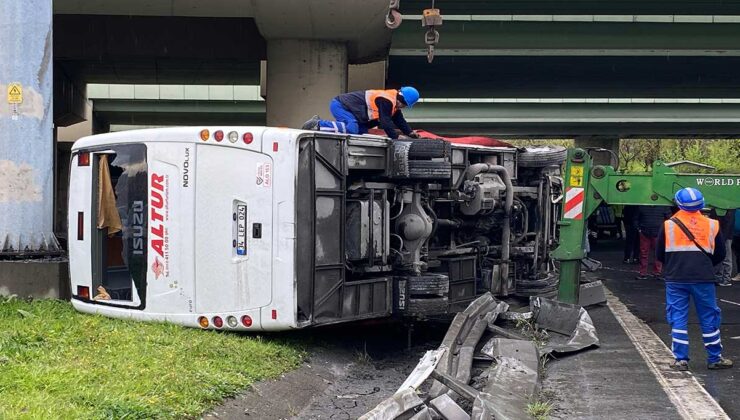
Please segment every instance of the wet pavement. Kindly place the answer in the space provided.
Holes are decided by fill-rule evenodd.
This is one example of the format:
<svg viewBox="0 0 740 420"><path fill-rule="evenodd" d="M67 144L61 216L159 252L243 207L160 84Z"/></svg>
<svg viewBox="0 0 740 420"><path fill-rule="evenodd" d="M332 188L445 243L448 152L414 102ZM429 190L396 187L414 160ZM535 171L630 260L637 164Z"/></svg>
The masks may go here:
<svg viewBox="0 0 740 420"><path fill-rule="evenodd" d="M553 408L550 419L668 419L679 418L678 412L608 307L601 305L587 308L595 326L600 340L599 348L562 357L548 362L543 384L542 400L550 400Z"/></svg>
<svg viewBox="0 0 740 420"><path fill-rule="evenodd" d="M715 398L731 418L740 418L740 399L736 393L740 382L738 372L740 361L740 282L736 282L730 287L717 287L717 294L722 314L722 322L721 331L724 350L722 355L735 361L736 367L730 370L718 371L709 371L706 366L706 355L704 351L698 320L692 306L689 323L691 370L711 396ZM592 247L591 257L603 262L604 268L594 273L629 309L632 313L646 323L670 349L670 329L665 319L665 289L663 281L653 278L646 280L636 280L637 266L622 263L621 241L604 241ZM600 337L605 335L600 329Z"/></svg>

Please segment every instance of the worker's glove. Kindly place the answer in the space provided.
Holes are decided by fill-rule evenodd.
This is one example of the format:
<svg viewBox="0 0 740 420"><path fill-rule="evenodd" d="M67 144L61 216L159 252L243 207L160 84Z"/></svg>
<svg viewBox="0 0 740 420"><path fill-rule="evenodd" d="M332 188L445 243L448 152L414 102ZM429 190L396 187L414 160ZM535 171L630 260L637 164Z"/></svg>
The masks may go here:
<svg viewBox="0 0 740 420"><path fill-rule="evenodd" d="M409 135L408 133L408 137L416 139L420 138L420 136L416 131L412 131Z"/></svg>

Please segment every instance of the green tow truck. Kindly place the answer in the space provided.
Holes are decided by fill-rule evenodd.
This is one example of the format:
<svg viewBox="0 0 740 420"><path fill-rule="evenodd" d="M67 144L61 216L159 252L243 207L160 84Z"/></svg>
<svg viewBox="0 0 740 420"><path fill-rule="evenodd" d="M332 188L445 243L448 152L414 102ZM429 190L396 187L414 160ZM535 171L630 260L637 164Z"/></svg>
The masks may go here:
<svg viewBox="0 0 740 420"><path fill-rule="evenodd" d="M617 205L673 205L674 194L679 190L686 187L693 187L702 191L707 206L716 209L718 215L724 215L728 209L740 208L740 175L699 174L681 173L659 161L654 162L651 174L621 174L610 165L595 165L592 157L587 150L576 148L569 150L567 155L561 218L559 222L559 245L553 252L552 256L559 264L559 285L558 296L560 301L570 303L578 303L580 287L581 262L584 257L584 244L587 218L603 203Z"/></svg>

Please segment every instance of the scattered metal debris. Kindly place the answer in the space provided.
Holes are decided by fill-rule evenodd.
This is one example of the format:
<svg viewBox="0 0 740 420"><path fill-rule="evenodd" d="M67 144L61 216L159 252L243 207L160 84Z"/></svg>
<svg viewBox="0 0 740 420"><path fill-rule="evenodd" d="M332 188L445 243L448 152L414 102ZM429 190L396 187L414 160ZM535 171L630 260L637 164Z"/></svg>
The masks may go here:
<svg viewBox="0 0 740 420"><path fill-rule="evenodd" d="M557 334L550 334L548 342L543 349L543 353L549 354L554 352L565 353L579 351L592 346L599 346L599 341L594 324L587 311L582 307L564 303L544 298L535 297L530 300L530 305L536 314L535 321L538 327Z"/></svg>
<svg viewBox="0 0 740 420"><path fill-rule="evenodd" d="M541 383L541 359L555 352L562 353L579 351L600 344L592 320L582 307L539 297L531 298L529 312L509 311L509 305L496 300L491 294L485 294L471 303L466 310L455 316L439 348L427 352L396 393L359 419L366 420L442 419L449 420L487 419L506 420L528 419L527 406L538 397ZM512 321L527 327L519 331L511 329ZM480 366L488 366L482 371Z"/></svg>

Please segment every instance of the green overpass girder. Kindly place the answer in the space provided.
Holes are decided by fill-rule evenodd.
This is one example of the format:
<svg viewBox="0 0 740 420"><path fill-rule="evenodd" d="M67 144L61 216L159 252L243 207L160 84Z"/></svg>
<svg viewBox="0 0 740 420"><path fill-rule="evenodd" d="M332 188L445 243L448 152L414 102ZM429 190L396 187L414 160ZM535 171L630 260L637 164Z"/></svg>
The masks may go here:
<svg viewBox="0 0 740 420"><path fill-rule="evenodd" d="M513 1L469 0L436 0L435 7L440 8L443 14L598 14L695 14L740 15L740 1L732 0L619 0L604 1L584 0L519 0ZM420 14L423 9L431 7L431 0L402 0L401 5L402 14Z"/></svg>
<svg viewBox="0 0 740 420"><path fill-rule="evenodd" d="M501 136L530 136L569 137L579 135L618 135L623 137L656 135L677 136L735 137L740 135L740 98L721 103L703 103L699 101L678 103L634 103L614 102L610 103L574 102L559 103L475 102L425 102L406 112L406 117L415 128L423 128L441 134L483 134ZM196 125L200 124L261 125L265 123L264 101L225 101L96 99L93 103L94 117L109 124L148 125Z"/></svg>
<svg viewBox="0 0 740 420"><path fill-rule="evenodd" d="M454 55L621 55L740 55L740 24L734 23L703 24L699 23L638 23L487 21L445 21L440 30L440 41L435 50L435 56ZM391 55L426 55L422 29L418 20L405 20L401 27L394 31Z"/></svg>

